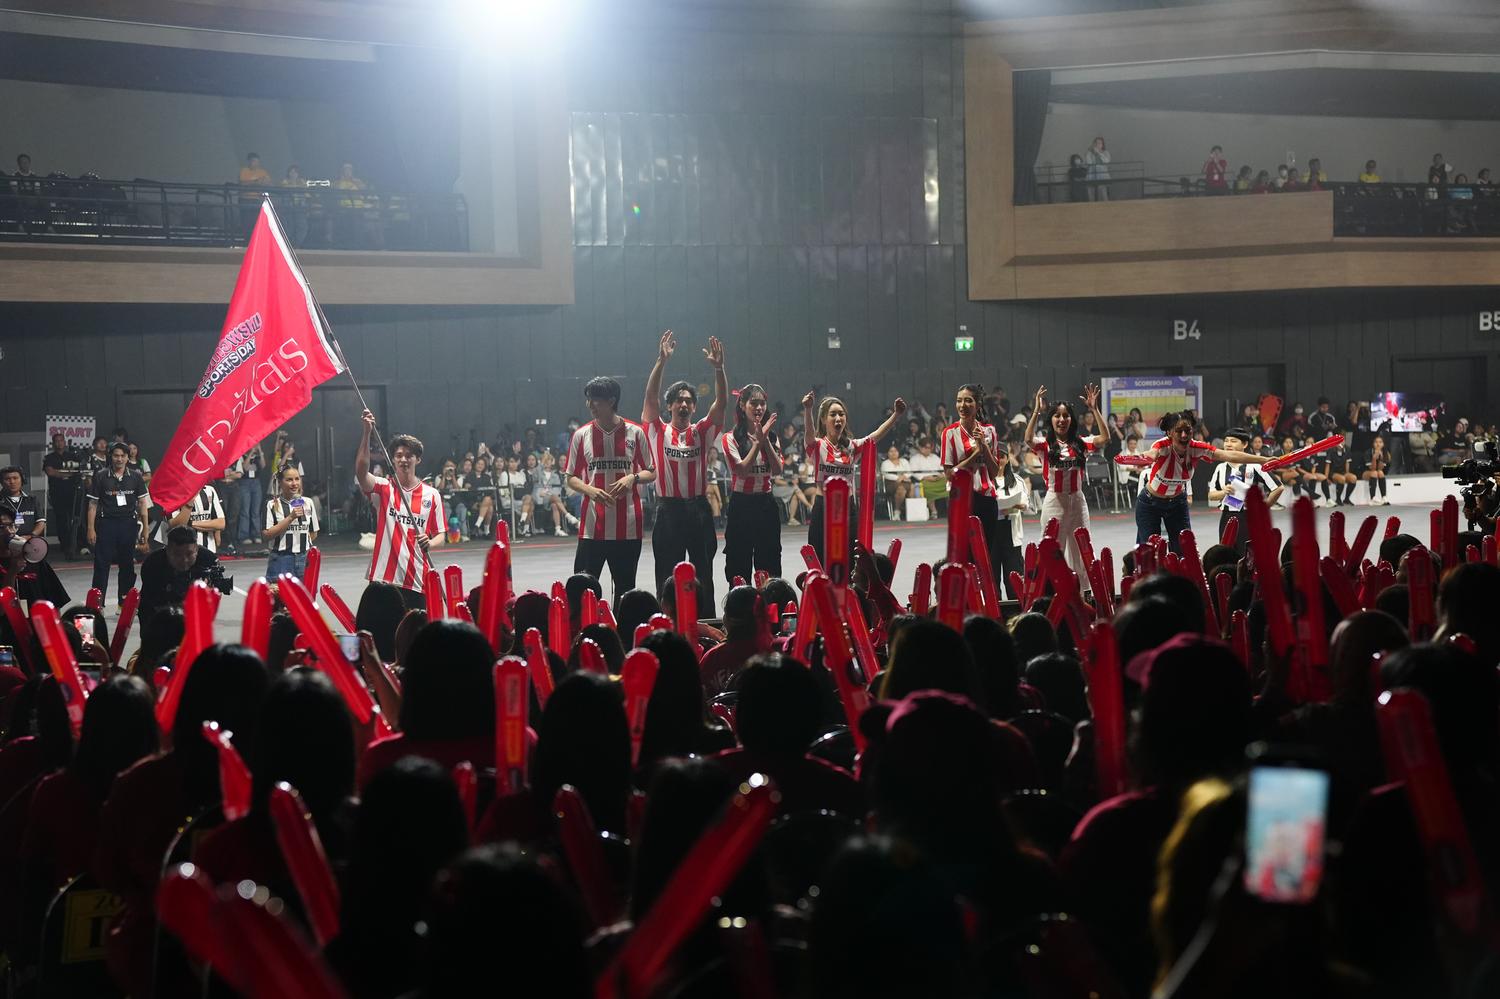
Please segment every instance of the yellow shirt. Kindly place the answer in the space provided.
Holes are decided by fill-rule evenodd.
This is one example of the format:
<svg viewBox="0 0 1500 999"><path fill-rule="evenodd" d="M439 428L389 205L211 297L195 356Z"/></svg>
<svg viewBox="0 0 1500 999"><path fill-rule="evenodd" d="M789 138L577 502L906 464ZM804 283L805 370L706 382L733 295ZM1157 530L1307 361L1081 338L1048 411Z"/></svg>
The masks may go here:
<svg viewBox="0 0 1500 999"><path fill-rule="evenodd" d="M1372 184L1381 183L1381 178L1378 173L1362 172L1358 178L1361 183Z"/></svg>
<svg viewBox="0 0 1500 999"><path fill-rule="evenodd" d="M252 169L248 166L240 168L239 175L239 183L242 185L271 184L271 178L268 172L262 167Z"/></svg>

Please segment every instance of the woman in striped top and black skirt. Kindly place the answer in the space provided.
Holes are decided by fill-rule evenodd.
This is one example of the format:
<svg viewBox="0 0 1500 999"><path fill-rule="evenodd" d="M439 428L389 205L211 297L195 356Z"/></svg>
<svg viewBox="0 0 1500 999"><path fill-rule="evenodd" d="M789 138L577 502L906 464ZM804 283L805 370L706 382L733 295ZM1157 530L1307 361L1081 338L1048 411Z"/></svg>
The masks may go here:
<svg viewBox="0 0 1500 999"><path fill-rule="evenodd" d="M771 430L777 414L767 415L767 395L762 385L751 383L738 392L734 428L722 435L721 450L730 471L730 495L725 521L725 578L731 585L737 576L753 584L755 570L764 570L772 579L781 576L781 521L778 501L771 492L771 480L783 472L782 458Z"/></svg>

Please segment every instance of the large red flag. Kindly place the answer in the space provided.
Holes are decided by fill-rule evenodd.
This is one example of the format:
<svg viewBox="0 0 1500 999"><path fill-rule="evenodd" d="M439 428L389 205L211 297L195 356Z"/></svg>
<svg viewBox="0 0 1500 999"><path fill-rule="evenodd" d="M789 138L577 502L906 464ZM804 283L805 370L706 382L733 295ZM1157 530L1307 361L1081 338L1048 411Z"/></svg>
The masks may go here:
<svg viewBox="0 0 1500 999"><path fill-rule="evenodd" d="M150 487L153 501L170 511L187 503L205 483L215 479L240 456L309 404L313 388L344 370L334 342L269 203L265 201L249 242L219 341L183 419L157 468Z"/></svg>

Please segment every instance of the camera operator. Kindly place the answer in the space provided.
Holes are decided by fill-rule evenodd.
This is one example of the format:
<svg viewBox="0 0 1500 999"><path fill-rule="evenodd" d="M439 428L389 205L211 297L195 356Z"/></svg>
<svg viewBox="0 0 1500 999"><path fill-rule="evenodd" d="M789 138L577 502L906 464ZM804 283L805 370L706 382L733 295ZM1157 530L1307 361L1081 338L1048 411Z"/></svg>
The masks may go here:
<svg viewBox="0 0 1500 999"><path fill-rule="evenodd" d="M1441 471L1442 477L1455 479L1460 483L1464 514L1471 529L1487 534L1495 534L1497 516L1500 516L1500 461L1496 460L1497 449L1494 441L1476 440L1473 445L1473 456L1457 464L1442 466Z"/></svg>
<svg viewBox="0 0 1500 999"><path fill-rule="evenodd" d="M43 599L51 601L58 607L64 607L71 599L55 572L44 558L34 563L27 561L22 545L28 536L19 533L15 513L9 505L0 503L0 587L13 587L20 598L28 602Z"/></svg>
<svg viewBox="0 0 1500 999"><path fill-rule="evenodd" d="M148 626L155 613L165 607L183 604L192 581L202 580L226 594L233 591L232 578L227 576L215 553L198 544L196 532L191 527L183 525L168 530L166 547L158 550L147 557L142 565L139 616L143 628Z"/></svg>
<svg viewBox="0 0 1500 999"><path fill-rule="evenodd" d="M59 544L65 558L71 560L77 557L80 522L79 501L82 493L83 467L86 456L82 449L68 446L64 434L58 433L52 436L51 449L43 460L43 469L48 479L48 497L51 510L51 520L55 526Z"/></svg>
<svg viewBox="0 0 1500 999"><path fill-rule="evenodd" d="M117 442L107 449L112 468L94 474L88 495L87 536L94 562L92 585L107 597L110 565L119 565L119 603L136 582L134 549L146 550L145 528L149 521L149 503L144 482L140 474L126 469L130 451L125 443Z"/></svg>

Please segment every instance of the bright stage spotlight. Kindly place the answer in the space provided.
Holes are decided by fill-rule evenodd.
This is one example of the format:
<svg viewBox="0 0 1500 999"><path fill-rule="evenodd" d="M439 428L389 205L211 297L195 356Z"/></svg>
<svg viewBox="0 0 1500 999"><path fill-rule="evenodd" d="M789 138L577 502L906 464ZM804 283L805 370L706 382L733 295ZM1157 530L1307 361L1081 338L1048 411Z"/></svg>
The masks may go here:
<svg viewBox="0 0 1500 999"><path fill-rule="evenodd" d="M550 49L564 40L573 26L579 7L577 0L456 0L451 9L452 31L469 45L490 48L515 48L533 52Z"/></svg>

